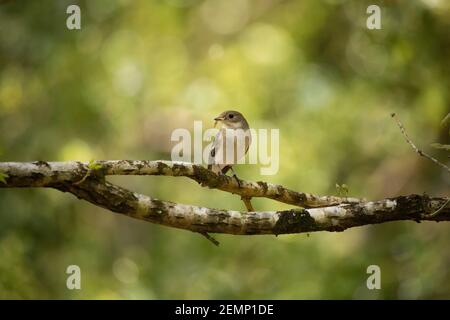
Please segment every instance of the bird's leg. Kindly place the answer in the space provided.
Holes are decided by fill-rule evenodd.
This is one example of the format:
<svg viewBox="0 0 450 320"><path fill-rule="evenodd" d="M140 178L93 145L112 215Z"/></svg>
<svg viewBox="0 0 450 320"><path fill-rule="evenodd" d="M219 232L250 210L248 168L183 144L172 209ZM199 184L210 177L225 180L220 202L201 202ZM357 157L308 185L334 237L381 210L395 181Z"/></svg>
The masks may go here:
<svg viewBox="0 0 450 320"><path fill-rule="evenodd" d="M236 180L239 187L240 189L241 187L241 185L240 180L237 176L233 168L230 166L230 168L233 174L233 176Z"/></svg>

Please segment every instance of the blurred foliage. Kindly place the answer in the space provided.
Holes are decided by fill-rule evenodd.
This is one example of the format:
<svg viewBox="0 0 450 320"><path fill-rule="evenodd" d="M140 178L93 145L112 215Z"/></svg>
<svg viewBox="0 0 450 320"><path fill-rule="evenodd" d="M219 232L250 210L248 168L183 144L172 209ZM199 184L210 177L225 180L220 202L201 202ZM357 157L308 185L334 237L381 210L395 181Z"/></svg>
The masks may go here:
<svg viewBox="0 0 450 320"><path fill-rule="evenodd" d="M280 170L276 176L259 176L259 166L243 165L236 167L239 177L282 184L297 190L320 194L336 194L336 185L345 185L349 195L372 199L424 192L433 195L449 195L449 175L440 168L413 153L389 115L396 111L415 143L444 162L449 153L429 147L431 143L449 144L448 128L439 124L450 110L450 3L444 0L376 1L382 7L382 30L366 29L366 8L372 1L193 0L137 1L116 0L74 1L51 0L39 1L4 1L0 6L0 161L123 159L170 159L170 133L176 128L192 129L194 119L213 125L213 118L225 109L241 110L254 128L280 128ZM0 298L99 298L356 298L450 298L450 224L399 222L353 229L344 232L279 236L216 236L222 245L218 248L194 233L149 224L117 215L52 189L1 189L0 198ZM175 202L245 210L238 197L215 190L207 190L182 177L108 177L113 182L148 195ZM81 266L83 290L67 290L65 269L72 263ZM382 267L382 289L370 291L366 288L366 267L374 263ZM66 29L67 5L80 4L82 30ZM257 210L275 210L289 207L269 200L257 199L252 201Z"/></svg>

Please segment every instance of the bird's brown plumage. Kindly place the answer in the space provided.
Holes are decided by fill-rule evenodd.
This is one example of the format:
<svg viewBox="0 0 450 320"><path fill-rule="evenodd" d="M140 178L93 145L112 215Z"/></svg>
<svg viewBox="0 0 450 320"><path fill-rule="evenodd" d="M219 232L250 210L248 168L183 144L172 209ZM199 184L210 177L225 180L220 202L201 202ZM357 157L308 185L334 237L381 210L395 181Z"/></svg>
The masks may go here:
<svg viewBox="0 0 450 320"><path fill-rule="evenodd" d="M211 148L208 164L208 169L209 169L216 173L226 174L227 171L231 169L233 165L237 163L247 152L251 143L251 135L248 123L244 116L240 112L231 110L222 113L213 120L222 124L222 126L216 136ZM232 160L227 157L227 152L231 151L228 145L229 143L233 144L233 156ZM246 148L242 150L238 147Z"/></svg>

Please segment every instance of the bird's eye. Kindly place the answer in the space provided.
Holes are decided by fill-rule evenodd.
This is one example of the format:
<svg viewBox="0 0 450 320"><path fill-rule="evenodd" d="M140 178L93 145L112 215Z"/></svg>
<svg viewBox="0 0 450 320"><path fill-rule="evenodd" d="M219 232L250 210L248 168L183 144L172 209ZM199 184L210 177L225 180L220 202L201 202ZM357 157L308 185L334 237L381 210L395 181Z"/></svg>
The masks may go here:
<svg viewBox="0 0 450 320"><path fill-rule="evenodd" d="M234 117L234 115L233 114L229 114L228 117L229 119L233 119Z"/></svg>

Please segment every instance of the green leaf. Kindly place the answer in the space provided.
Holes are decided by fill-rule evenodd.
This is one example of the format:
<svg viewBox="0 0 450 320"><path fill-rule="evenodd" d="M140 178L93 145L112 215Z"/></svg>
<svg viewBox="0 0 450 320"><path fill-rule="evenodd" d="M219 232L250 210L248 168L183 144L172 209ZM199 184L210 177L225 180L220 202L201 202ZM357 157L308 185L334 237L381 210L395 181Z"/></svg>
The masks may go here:
<svg viewBox="0 0 450 320"><path fill-rule="evenodd" d="M348 186L345 184L339 185L337 182L335 185L337 192L338 195L341 196L347 196L348 192Z"/></svg>
<svg viewBox="0 0 450 320"><path fill-rule="evenodd" d="M6 179L9 178L9 175L4 173L0 173L0 182L3 182L1 183L7 184Z"/></svg>
<svg viewBox="0 0 450 320"><path fill-rule="evenodd" d="M445 150L450 151L450 145L447 144L433 143L432 142L431 147L438 149L442 149Z"/></svg>
<svg viewBox="0 0 450 320"><path fill-rule="evenodd" d="M96 163L96 161L95 160L91 160L88 165L88 169L95 171L98 170L102 169L102 165L100 163Z"/></svg>

